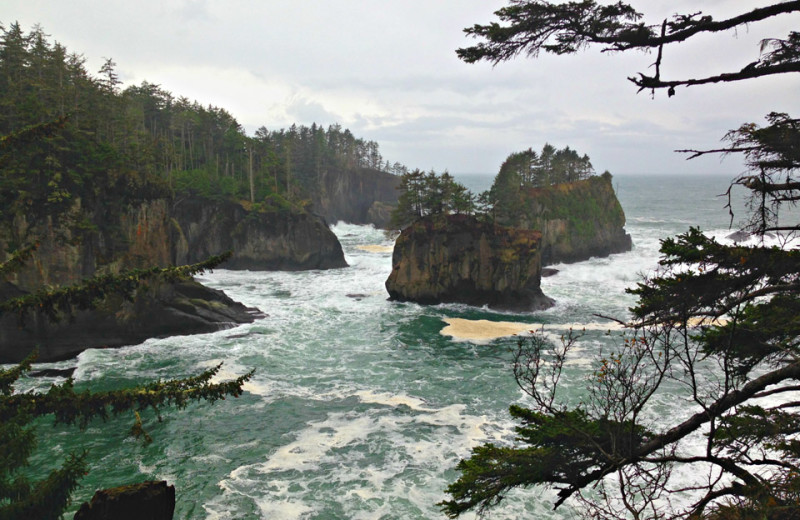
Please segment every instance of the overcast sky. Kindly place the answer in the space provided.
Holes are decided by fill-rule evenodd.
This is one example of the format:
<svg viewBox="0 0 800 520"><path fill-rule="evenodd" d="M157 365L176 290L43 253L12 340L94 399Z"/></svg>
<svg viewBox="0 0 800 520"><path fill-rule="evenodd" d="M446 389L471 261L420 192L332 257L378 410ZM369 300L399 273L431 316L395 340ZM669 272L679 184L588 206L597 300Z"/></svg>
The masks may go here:
<svg viewBox="0 0 800 520"><path fill-rule="evenodd" d="M0 23L19 22L27 32L37 22L53 40L86 57L88 70L95 74L106 57L114 60L124 85L152 82L177 95L228 109L251 135L262 124L272 131L296 124L342 124L357 136L379 142L384 158L415 168L446 170L455 173L495 173L508 153L549 143L558 147L569 146L590 156L596 169L620 173L741 173L741 165L735 160L704 158L687 162L673 149L718 147L725 132L746 122L761 122L770 110L800 115L800 74L754 80L745 83L680 89L675 97L639 93L625 78L647 69L654 56L640 53L607 55L593 50L570 56L543 56L535 60L521 57L493 68L487 64L470 65L457 60L454 49L472 44L462 31L465 27L494 20L492 13L507 2L492 0L276 0L252 2L228 0L51 0L0 0ZM800 15L795 14L755 24L744 30L700 37L697 42L665 51L661 77L673 79L737 70L758 58L758 42L764 37L783 37L800 27ZM705 13L719 19L769 3L741 0L686 1L632 0L652 24L675 12L695 12L701 3Z"/></svg>

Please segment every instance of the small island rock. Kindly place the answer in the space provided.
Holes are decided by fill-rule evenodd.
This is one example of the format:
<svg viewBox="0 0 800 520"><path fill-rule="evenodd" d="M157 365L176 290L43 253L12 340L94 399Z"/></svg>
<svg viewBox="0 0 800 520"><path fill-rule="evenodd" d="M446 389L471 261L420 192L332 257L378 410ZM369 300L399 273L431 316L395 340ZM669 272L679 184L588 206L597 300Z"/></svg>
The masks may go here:
<svg viewBox="0 0 800 520"><path fill-rule="evenodd" d="M518 311L540 310L551 306L553 301L542 293L540 286L541 267L539 250L541 234L537 231L508 228L480 221L474 217L465 215L436 215L423 218L404 229L394 246L392 271L385 284L392 300L407 301L429 304L451 302Z"/></svg>

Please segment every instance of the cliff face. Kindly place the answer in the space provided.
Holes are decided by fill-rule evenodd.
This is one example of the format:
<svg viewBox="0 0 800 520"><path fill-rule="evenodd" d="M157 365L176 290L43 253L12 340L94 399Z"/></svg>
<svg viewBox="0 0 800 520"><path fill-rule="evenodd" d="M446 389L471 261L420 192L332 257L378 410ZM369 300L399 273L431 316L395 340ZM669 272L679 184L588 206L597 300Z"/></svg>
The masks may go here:
<svg viewBox="0 0 800 520"><path fill-rule="evenodd" d="M16 217L10 233L0 233L0 261L6 261L5 251L14 248L9 245L18 237L29 235L36 236L39 246L32 258L23 269L11 277L10 281L23 290L34 290L42 286L53 286L73 284L87 277L108 273L116 273L121 270L155 266L166 267L172 262L170 235L171 228L170 203L165 199L154 199L121 208L115 222L104 222L102 226L95 224L105 217L89 213L88 222L93 223L77 234L62 223L49 219L31 230L24 217ZM76 213L80 210L82 202L78 199L74 202L72 210Z"/></svg>
<svg viewBox="0 0 800 520"><path fill-rule="evenodd" d="M212 202L199 199L188 199L177 202L173 208L172 245L172 258L175 265L196 263L208 257L233 249L234 255L223 267L227 269L271 270L298 270L338 268L347 266L341 246L336 237L323 220L310 214L278 213L248 213L241 205L231 202Z"/></svg>
<svg viewBox="0 0 800 520"><path fill-rule="evenodd" d="M223 267L237 269L321 269L346 266L341 246L322 219L308 214L248 214L240 204L189 199L175 205L168 199L154 199L119 208L113 221L102 222L104 216L87 212L87 226L76 236L61 222L45 221L31 230L23 217L18 218L6 235L0 235L0 251L14 249L8 245L28 232L39 239L39 248L21 271L10 277L7 284L0 286L0 301L22 295L45 286L71 285L89 277L128 269L196 263L231 249L237 252ZM39 313L28 313L22 323L16 314L0 314L0 362L15 362L24 358L37 345L40 362L68 358L87 348L120 346L139 343L147 338L209 332L253 321L259 314L216 291L192 281L174 283L152 283L149 288L138 290L132 302L113 296L105 299L96 310L73 312L73 319L54 323ZM79 209L82 202L75 200L74 209ZM5 253L0 253L0 261L6 261Z"/></svg>
<svg viewBox="0 0 800 520"><path fill-rule="evenodd" d="M508 226L539 230L542 234L541 255L543 266L561 262L575 262L627 251L632 248L631 237L624 231L625 219L624 212L613 190L610 176L598 176L575 182L560 184L544 188L531 188L524 193L522 207L513 212L513 217L500 223Z"/></svg>
<svg viewBox="0 0 800 520"><path fill-rule="evenodd" d="M387 208L397 204L399 177L388 173L370 169L363 169L327 172L320 175L319 188L312 197L314 211L330 222L344 221L355 224L372 224L380 228L388 227L388 215L392 210Z"/></svg>
<svg viewBox="0 0 800 520"><path fill-rule="evenodd" d="M539 251L541 234L535 231L508 228L480 222L473 217L462 215L425 217L404 229L395 244L392 271L385 284L392 300L411 301L428 304L454 302L520 311L542 309L552 305L553 301L542 294L540 287L541 265Z"/></svg>
<svg viewBox="0 0 800 520"><path fill-rule="evenodd" d="M27 267L9 280L23 290L33 290L44 285L54 286L76 283L86 277L128 269L196 263L229 250L234 250L234 255L223 267L227 269L284 270L324 269L346 267L341 245L322 219L306 213L249 213L238 203L191 198L175 202L165 199L155 199L127 206L119 212L118 221L87 230L77 237L60 223L49 221L32 232L39 238L39 247ZM23 217L15 222L15 235L23 235L28 229ZM7 251L11 236L0 236L0 251ZM76 209L80 207L80 201L75 202ZM0 261L6 260L0 252Z"/></svg>

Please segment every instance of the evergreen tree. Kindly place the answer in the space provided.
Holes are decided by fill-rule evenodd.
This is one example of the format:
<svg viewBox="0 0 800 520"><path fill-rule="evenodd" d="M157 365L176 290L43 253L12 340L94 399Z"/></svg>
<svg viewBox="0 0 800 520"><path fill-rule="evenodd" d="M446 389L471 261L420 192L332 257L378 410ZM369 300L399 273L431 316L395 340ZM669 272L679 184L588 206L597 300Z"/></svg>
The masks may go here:
<svg viewBox="0 0 800 520"><path fill-rule="evenodd" d="M511 225L517 221L517 217L527 198L526 190L582 180L595 174L588 155L581 156L568 146L559 150L546 142L539 154L530 148L524 151L511 153L505 160L493 182L490 193L486 195L485 201L492 200L492 205L488 212L502 225Z"/></svg>
<svg viewBox="0 0 800 520"><path fill-rule="evenodd" d="M15 367L0 370L0 519L32 519L53 520L60 518L70 502L70 496L88 469L88 452L72 453L44 479L32 482L28 475L28 462L36 447L36 420L53 416L55 424L76 425L83 430L94 420L130 412L135 418L132 434L150 439L142 427L140 412L151 409L156 412L166 406L185 407L189 402L201 400L212 402L230 396L238 397L242 392L242 385L252 376L252 372L229 382L211 383L211 378L218 373L220 366L189 378L153 383L138 387L105 392L77 391L71 378L62 384L52 386L46 393L34 392L23 393L15 392L15 382L30 369L37 356L35 352ZM107 295L116 294L130 299L149 281L176 281L217 266L231 254L226 254L192 266L142 269L94 277L72 286L55 288L43 287L35 292L0 301L0 314L16 314L22 323L28 313L40 313L52 320L67 318L76 310L95 308ZM36 125L0 138L0 175L4 195L8 182L28 188L31 184L19 184L19 180L8 174L9 157L18 155L32 148L63 131L66 121L62 118L53 122ZM38 246L35 236L23 236L27 244L12 252L5 262L0 263L0 276L6 279L21 269L31 257ZM60 215L61 207L45 206L50 218Z"/></svg>
<svg viewBox="0 0 800 520"><path fill-rule="evenodd" d="M511 406L510 413L519 422L516 446L482 445L458 465L462 476L447 489L453 498L441 504L451 518L476 507L482 513L498 503L511 488L549 485L557 489L556 508L572 497L583 501L582 507L591 518L639 518L779 519L800 517L800 417L795 393L800 387L800 250L790 241L800 230L800 221L785 209L800 200L800 121L785 114L769 114L766 127L749 123L727 134L728 148L693 153L743 153L750 169L732 182L752 191L750 230L762 241L753 246L722 244L694 229L662 242L659 272L629 291L639 298L621 345L597 359L586 393L577 401L564 400L562 370L574 354L575 338L571 335L556 345L539 336L518 345L513 371L520 388L531 398L532 407ZM676 86L740 80L766 75L800 71L800 45L795 31L785 40L766 40L761 58L738 72L698 79L667 81L660 77L664 49L700 34L734 28L773 16L800 11L800 1L774 3L719 22L701 13L679 15L652 26L639 22L642 15L623 2L603 7L590 0L566 3L515 0L497 13L502 22L466 30L486 41L458 51L463 60L500 62L524 52L534 56L541 51L565 54L596 43L610 50L657 49L655 75L630 78L639 88L673 90ZM654 411L654 398L660 395L691 404L686 417L665 417ZM767 232L781 233L781 246L768 247L763 243Z"/></svg>
<svg viewBox="0 0 800 520"><path fill-rule="evenodd" d="M398 205L392 213L390 225L396 229L401 229L421 218L428 215L459 213L471 214L474 210L476 205L475 198L467 188L455 181L452 175L445 171L440 175L431 169L427 174L417 169L401 175L401 181L398 189L402 191L398 199Z"/></svg>
<svg viewBox="0 0 800 520"><path fill-rule="evenodd" d="M178 196L189 193L206 197L251 201L253 207L274 209L300 206L321 189L321 181L327 174L364 168L378 170L386 167L377 143L356 137L349 131L336 124L325 130L314 123L310 126L294 125L288 129L248 136L235 117L222 108L189 101L147 81L123 89L113 59L105 59L97 78L88 73L83 56L71 54L61 45L48 43L48 37L38 25L26 34L17 22L6 27L0 26L0 134L16 132L26 127L69 115L67 129L60 137L66 142L54 149L48 164L57 164L56 170L68 170L74 178L96 180L101 170L112 171L118 182L132 187L162 185ZM93 190L92 183L71 187L77 196L80 189Z"/></svg>

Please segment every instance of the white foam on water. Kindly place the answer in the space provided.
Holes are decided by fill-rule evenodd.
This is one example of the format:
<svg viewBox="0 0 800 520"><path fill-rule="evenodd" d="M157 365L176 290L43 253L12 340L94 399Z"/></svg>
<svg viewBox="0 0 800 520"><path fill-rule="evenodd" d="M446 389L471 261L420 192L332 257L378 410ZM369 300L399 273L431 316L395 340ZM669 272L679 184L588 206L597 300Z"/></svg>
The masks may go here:
<svg viewBox="0 0 800 520"><path fill-rule="evenodd" d="M465 413L466 405L455 404L437 408L416 397L370 389L351 392L363 404L380 406L359 412L329 413L324 420L311 422L288 443L278 448L263 462L243 465L233 470L218 484L225 495L245 494L263 497L256 500L263 515L285 518L318 510L319 501L336 499L335 490L318 491L314 489L335 482L348 518L370 518L379 512L396 516L394 500L401 499L429 508L444 497L442 491L447 484L438 475L442 468L451 467L474 445L499 436L496 426L484 416L471 416ZM322 467L334 466L337 472L326 477ZM425 489L420 488L418 480L430 483ZM391 446L381 457L375 457L375 450L382 453Z"/></svg>
<svg viewBox="0 0 800 520"><path fill-rule="evenodd" d="M447 325L440 330L440 334L451 337L453 341L460 341L481 344L487 344L498 338L529 334L533 331L541 328L541 324L482 320L471 320L460 318L441 318Z"/></svg>
<svg viewBox="0 0 800 520"><path fill-rule="evenodd" d="M386 392L381 392L373 390L360 390L352 393L363 403L379 404L394 407L402 405L416 411L430 412L435 410L425 407L426 403L423 399L417 398L402 394L393 394Z"/></svg>

